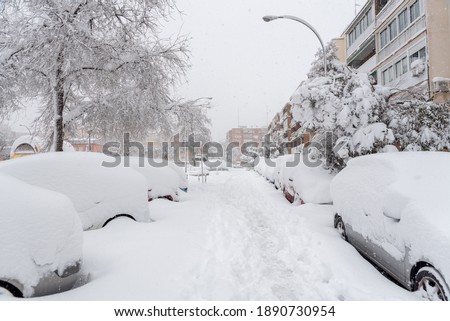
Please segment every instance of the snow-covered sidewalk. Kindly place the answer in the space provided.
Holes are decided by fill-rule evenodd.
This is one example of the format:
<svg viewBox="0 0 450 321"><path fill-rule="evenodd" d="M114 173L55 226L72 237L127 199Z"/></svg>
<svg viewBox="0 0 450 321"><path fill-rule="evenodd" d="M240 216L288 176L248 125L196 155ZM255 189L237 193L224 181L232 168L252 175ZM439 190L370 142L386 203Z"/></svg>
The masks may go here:
<svg viewBox="0 0 450 321"><path fill-rule="evenodd" d="M211 173L206 184L198 183L195 178L190 178L190 190L179 203L157 200L150 203L151 216L156 222L144 224L125 219L113 222L104 229L84 232L84 269L90 273L90 281L85 285L71 291L39 299L62 300L416 300L420 298L399 287L384 277L348 244L342 240L332 226L333 216L331 206L291 205L269 183L252 171L234 170L227 172Z"/></svg>

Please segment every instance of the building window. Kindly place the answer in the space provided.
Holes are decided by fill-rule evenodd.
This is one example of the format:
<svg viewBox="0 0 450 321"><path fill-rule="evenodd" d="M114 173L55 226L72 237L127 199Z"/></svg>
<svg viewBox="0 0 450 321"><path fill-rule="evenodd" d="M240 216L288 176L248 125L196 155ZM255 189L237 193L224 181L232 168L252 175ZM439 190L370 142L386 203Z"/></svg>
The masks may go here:
<svg viewBox="0 0 450 321"><path fill-rule="evenodd" d="M409 23L408 16L408 12L407 8L401 12L398 17L398 32L400 33L407 27Z"/></svg>
<svg viewBox="0 0 450 321"><path fill-rule="evenodd" d="M359 36L363 34L366 29L370 26L373 21L372 12L372 8L370 8L364 15L361 19L350 32L348 35L348 39L349 45L350 46L354 43Z"/></svg>
<svg viewBox="0 0 450 321"><path fill-rule="evenodd" d="M380 42L381 48L385 47L386 45L389 41L389 37L388 28L384 29L380 34Z"/></svg>
<svg viewBox="0 0 450 321"><path fill-rule="evenodd" d="M426 48L424 47L418 51L414 53L410 56L410 63L414 62L415 60L420 59L424 62L426 62Z"/></svg>
<svg viewBox="0 0 450 321"><path fill-rule="evenodd" d="M385 69L382 73L382 84L385 85L391 82L395 79L395 75L394 66L390 66L389 68Z"/></svg>
<svg viewBox="0 0 450 321"><path fill-rule="evenodd" d="M367 12L368 21L368 25L370 25L373 21L373 9L374 8L370 7L368 13Z"/></svg>
<svg viewBox="0 0 450 321"><path fill-rule="evenodd" d="M390 40L393 40L397 35L397 22L395 18L389 25L388 28L389 28Z"/></svg>
<svg viewBox="0 0 450 321"><path fill-rule="evenodd" d="M419 0L417 0L414 4L410 6L410 21L412 22L416 20L420 15L420 5Z"/></svg>
<svg viewBox="0 0 450 321"><path fill-rule="evenodd" d="M403 74L407 73L408 69L407 57L405 57L399 61L395 64L395 74L396 78L398 78L402 76Z"/></svg>

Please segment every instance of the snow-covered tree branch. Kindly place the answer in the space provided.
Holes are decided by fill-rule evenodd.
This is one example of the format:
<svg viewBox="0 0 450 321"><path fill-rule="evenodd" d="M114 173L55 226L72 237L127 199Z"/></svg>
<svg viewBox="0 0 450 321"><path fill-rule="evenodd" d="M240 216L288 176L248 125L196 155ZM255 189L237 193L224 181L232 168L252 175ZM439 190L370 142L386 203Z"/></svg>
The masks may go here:
<svg viewBox="0 0 450 321"><path fill-rule="evenodd" d="M167 121L164 108L171 102L170 95L173 86L185 72L188 58L185 38L165 39L160 37L160 21L167 18L174 7L172 0L145 0L135 1L105 0L101 1L87 0L66 0L56 1L34 0L27 1L5 0L0 15L0 69L1 113L6 114L20 107L20 99L31 98L41 106L37 126L53 144L53 150L62 151L65 127L76 126L81 114L107 136L125 130L138 136L143 136L159 122Z"/></svg>

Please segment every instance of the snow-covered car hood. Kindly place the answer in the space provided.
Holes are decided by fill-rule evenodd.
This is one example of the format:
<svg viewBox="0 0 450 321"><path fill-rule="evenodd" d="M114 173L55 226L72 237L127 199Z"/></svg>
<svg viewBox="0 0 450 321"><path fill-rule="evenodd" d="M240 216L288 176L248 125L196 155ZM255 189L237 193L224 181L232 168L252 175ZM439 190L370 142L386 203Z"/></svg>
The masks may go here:
<svg viewBox="0 0 450 321"><path fill-rule="evenodd" d="M410 249L409 255L413 261L425 260L432 264L442 272L446 278L450 281L450 255L448 251L450 243L450 154L442 152L403 152L397 153L380 154L363 156L351 160L345 169L340 172L332 182L331 189L335 211L343 217L344 222L350 224L354 230L378 244L394 255L402 256L406 248ZM390 242L380 243L375 235L385 235ZM367 225L367 220L373 223ZM363 221L362 216L366 217Z"/></svg>
<svg viewBox="0 0 450 321"><path fill-rule="evenodd" d="M80 219L69 198L62 194L28 184L9 176L0 173L0 227L0 279L16 280L24 286L23 295L27 297L33 295L33 289L43 277L55 271L63 272L66 267L73 265L82 260L82 229Z"/></svg>
<svg viewBox="0 0 450 321"><path fill-rule="evenodd" d="M137 221L146 222L150 220L147 201L147 185L144 178L133 170L120 167L109 168L101 165L108 159L103 154L79 152L73 153L49 153L30 156L3 162L0 166L0 172L12 176L30 184L38 186L64 194L69 197L80 216L84 230L99 228L110 218L122 214L132 215Z"/></svg>

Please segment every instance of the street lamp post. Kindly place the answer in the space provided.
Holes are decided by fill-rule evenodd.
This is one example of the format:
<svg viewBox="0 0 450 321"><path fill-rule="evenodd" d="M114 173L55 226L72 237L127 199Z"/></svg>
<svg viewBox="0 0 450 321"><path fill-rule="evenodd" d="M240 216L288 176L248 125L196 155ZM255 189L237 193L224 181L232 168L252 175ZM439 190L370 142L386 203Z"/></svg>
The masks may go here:
<svg viewBox="0 0 450 321"><path fill-rule="evenodd" d="M304 25L310 29L317 37L321 45L323 53L324 66L325 76L327 75L327 69L326 56L325 47L321 38L319 34L315 28L311 26L308 22L300 18L294 16L288 15L284 15L280 16L264 16L263 19L265 22L269 22L278 19L288 19L296 21L303 24Z"/></svg>

